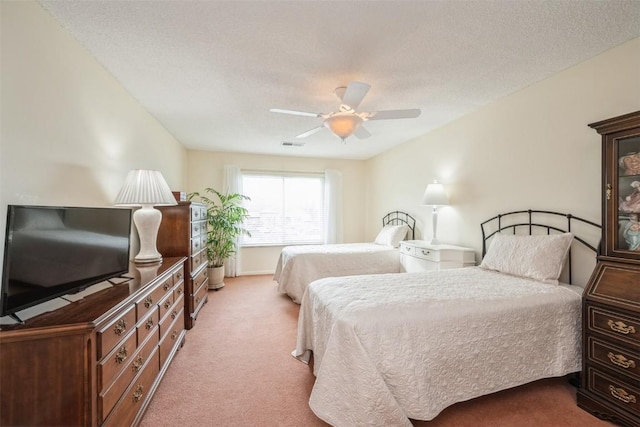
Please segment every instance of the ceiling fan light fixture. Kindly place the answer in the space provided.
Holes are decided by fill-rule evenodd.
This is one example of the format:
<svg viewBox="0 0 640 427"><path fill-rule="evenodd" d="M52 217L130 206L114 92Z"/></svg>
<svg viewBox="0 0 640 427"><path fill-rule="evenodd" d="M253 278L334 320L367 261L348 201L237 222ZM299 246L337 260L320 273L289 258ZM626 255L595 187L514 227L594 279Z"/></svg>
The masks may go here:
<svg viewBox="0 0 640 427"><path fill-rule="evenodd" d="M359 116L355 114L336 114L326 118L323 124L333 133L344 141L347 137L351 136L362 123L363 119Z"/></svg>

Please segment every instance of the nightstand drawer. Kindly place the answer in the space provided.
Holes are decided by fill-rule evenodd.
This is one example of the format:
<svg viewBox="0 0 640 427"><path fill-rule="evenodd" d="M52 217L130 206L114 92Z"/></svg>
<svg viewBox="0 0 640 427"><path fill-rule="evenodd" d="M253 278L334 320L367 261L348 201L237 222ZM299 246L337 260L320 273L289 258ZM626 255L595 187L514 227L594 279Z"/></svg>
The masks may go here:
<svg viewBox="0 0 640 427"><path fill-rule="evenodd" d="M607 310L596 306L587 305L588 315L589 321L588 328L593 331L633 345L637 348L640 348L640 323L637 319L633 319Z"/></svg>
<svg viewBox="0 0 640 427"><path fill-rule="evenodd" d="M589 367L588 372L589 389L607 401L627 411L640 415L640 390L636 385L635 387L625 382Z"/></svg>
<svg viewBox="0 0 640 427"><path fill-rule="evenodd" d="M640 381L640 355L599 340L589 336L588 341L587 355L590 360L595 361L615 371L623 373L632 377Z"/></svg>

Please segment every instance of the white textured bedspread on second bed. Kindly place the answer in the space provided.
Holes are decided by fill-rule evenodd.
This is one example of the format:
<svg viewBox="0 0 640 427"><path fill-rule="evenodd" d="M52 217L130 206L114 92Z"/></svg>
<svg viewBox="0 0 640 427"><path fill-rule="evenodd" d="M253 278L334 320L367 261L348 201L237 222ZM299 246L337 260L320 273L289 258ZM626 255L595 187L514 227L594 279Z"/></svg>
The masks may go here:
<svg viewBox="0 0 640 427"><path fill-rule="evenodd" d="M581 304L580 289L572 286L551 285L471 267L444 271L321 279L311 284L301 303L297 347L292 354L302 359L313 352L316 381L310 397L310 406L316 415L334 426L375 425L382 426L411 426L409 419L430 420L452 404L547 377L561 376L580 370Z"/></svg>
<svg viewBox="0 0 640 427"><path fill-rule="evenodd" d="M371 243L351 243L345 244L290 246L283 248L278 261L274 278L278 283L278 291L289 295L296 303L300 303L305 290L310 283L321 278L366 274L387 273L395 273L400 272L400 253L397 248Z"/></svg>

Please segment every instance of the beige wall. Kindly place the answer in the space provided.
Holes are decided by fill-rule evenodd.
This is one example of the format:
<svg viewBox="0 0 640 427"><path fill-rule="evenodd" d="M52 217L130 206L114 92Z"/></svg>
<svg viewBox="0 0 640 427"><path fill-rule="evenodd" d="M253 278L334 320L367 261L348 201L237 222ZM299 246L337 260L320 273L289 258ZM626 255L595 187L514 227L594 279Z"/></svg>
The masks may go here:
<svg viewBox="0 0 640 427"><path fill-rule="evenodd" d="M7 204L31 204L85 206L111 206L129 170L137 168L160 170L171 187L182 187L185 180L186 150L80 45L45 11L35 2L2 1L1 6L1 70L0 103L2 118L0 137L1 150L0 167L0 215L5 221Z"/></svg>
<svg viewBox="0 0 640 427"><path fill-rule="evenodd" d="M365 205L365 190L366 182L364 161L271 156L198 151L189 151L187 157L188 176L186 192L201 191L208 186L222 191L223 169L225 165L234 165L248 170L306 172L323 172L327 169L339 170L342 174L343 186L343 204L344 242L362 242L365 237L365 223L364 219ZM274 272L281 247L242 248L239 259L239 274L261 274Z"/></svg>
<svg viewBox="0 0 640 427"><path fill-rule="evenodd" d="M367 195L368 216L367 237L375 236L377 229L375 218L392 207L406 209L420 217L422 233L427 239L431 238L431 208L419 205L427 184L436 178L447 185L452 205L442 209L438 218L438 237L443 242L473 247L479 252L481 247L480 222L500 212L524 209L542 209L562 211L600 223L600 136L586 125L591 123L640 109L640 37L545 80L504 98L435 131L407 143L367 161L367 176L370 184Z"/></svg>

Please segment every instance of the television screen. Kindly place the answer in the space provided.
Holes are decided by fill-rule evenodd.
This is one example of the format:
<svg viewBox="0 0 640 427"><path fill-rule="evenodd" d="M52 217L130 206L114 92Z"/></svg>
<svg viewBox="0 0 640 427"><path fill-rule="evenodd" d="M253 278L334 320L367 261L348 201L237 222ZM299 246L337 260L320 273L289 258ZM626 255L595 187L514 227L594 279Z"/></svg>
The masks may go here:
<svg viewBox="0 0 640 427"><path fill-rule="evenodd" d="M125 273L129 270L129 257L131 222L131 209L39 206L22 206L8 205L1 293L0 316L5 316L65 294L81 290L91 285Z"/></svg>

